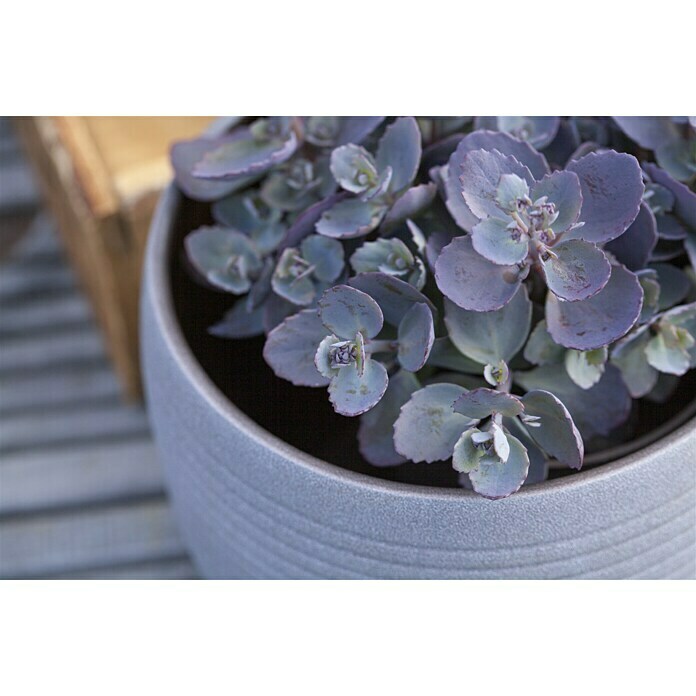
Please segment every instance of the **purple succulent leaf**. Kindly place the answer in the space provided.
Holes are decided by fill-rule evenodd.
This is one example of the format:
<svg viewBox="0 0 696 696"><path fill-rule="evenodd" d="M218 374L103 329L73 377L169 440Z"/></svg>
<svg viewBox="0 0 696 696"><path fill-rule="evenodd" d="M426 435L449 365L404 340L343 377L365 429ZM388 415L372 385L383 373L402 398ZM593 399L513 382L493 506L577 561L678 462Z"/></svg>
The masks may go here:
<svg viewBox="0 0 696 696"><path fill-rule="evenodd" d="M514 417L520 415L524 410L523 402L517 397L511 394L486 388L479 388L465 393L458 397L451 407L455 412L472 419L483 419L495 412L508 417Z"/></svg>
<svg viewBox="0 0 696 696"><path fill-rule="evenodd" d="M245 302L241 300L236 302L232 308L225 313L219 322L211 326L208 330L210 334L220 338L235 339L239 339L250 338L264 334L263 315L264 310L262 306L257 307L249 312Z"/></svg>
<svg viewBox="0 0 696 696"><path fill-rule="evenodd" d="M568 171L557 171L547 175L533 186L531 194L532 201L545 196L555 205L558 216L552 226L555 233L560 234L565 232L578 221L583 203L582 189L579 178L575 173Z"/></svg>
<svg viewBox="0 0 696 696"><path fill-rule="evenodd" d="M676 126L669 117L651 116L646 117L638 116L626 116L622 117L612 117L624 133L642 147L650 150L654 150L680 137Z"/></svg>
<svg viewBox="0 0 696 696"><path fill-rule="evenodd" d="M477 223L472 230L471 239L475 251L488 260L499 265L511 265L522 263L527 257L529 249L529 241L527 235L515 235L512 230L508 228L508 220L495 217L489 217Z"/></svg>
<svg viewBox="0 0 696 696"><path fill-rule="evenodd" d="M696 138L690 142L685 140L676 140L660 147L655 150L655 155L658 165L679 181L686 182L692 181L696 175Z"/></svg>
<svg viewBox="0 0 696 696"><path fill-rule="evenodd" d="M625 335L637 321L641 311L643 299L643 291L637 277L621 265L612 266L610 279L601 291L588 299L576 302L570 302L562 300L552 293L548 293L546 303L546 317L549 331L555 342L566 347L581 350L592 350L609 344Z"/></svg>
<svg viewBox="0 0 696 696"><path fill-rule="evenodd" d="M325 291L319 301L319 316L325 327L331 332L342 338L352 340L359 331L365 338L372 338L379 333L383 325L383 316L382 311L376 301L366 293L346 285L337 285Z"/></svg>
<svg viewBox="0 0 696 696"><path fill-rule="evenodd" d="M424 366L429 356L435 337L434 333L433 316L428 306L423 303L416 303L404 315L398 327L398 352L397 356L400 364L407 371L416 372Z"/></svg>
<svg viewBox="0 0 696 696"><path fill-rule="evenodd" d="M567 240L554 246L552 255L540 262L549 290L561 299L573 302L585 300L596 294L604 288L609 280L611 273L611 265L602 250L590 243L579 240Z"/></svg>
<svg viewBox="0 0 696 696"><path fill-rule="evenodd" d="M300 246L303 258L314 267L313 275L322 282L333 282L340 276L344 266L344 251L343 246L339 241L318 235L310 235L303 240Z"/></svg>
<svg viewBox="0 0 696 696"><path fill-rule="evenodd" d="M556 116L499 116L497 117L477 117L475 121L475 128L485 128L503 131L523 141L527 142L536 149L542 149L551 143L557 134L560 124L560 118Z"/></svg>
<svg viewBox="0 0 696 696"><path fill-rule="evenodd" d="M465 310L445 299L445 322L452 342L463 355L483 365L497 363L501 361L509 362L521 349L525 343L530 329L532 313L532 304L528 297L526 287L521 286L508 304L499 310L487 312L480 312Z"/></svg>
<svg viewBox="0 0 696 696"><path fill-rule="evenodd" d="M394 443L396 451L413 462L431 462L449 459L452 455L455 444L465 430L478 422L455 413L451 408L453 403L465 390L461 387L453 384L441 383L427 386L414 393L410 399L401 409L400 414L394 425Z"/></svg>
<svg viewBox="0 0 696 696"><path fill-rule="evenodd" d="M486 259L475 251L470 237L463 236L454 239L450 244L443 248L435 264L435 276L438 287L446 297L463 309L484 312L496 310L506 305L514 295L521 283L520 270L517 266L505 266L497 265Z"/></svg>
<svg viewBox="0 0 696 696"><path fill-rule="evenodd" d="M503 418L503 427L518 439L524 446L527 451L530 462L530 468L526 479L523 485L531 485L542 482L548 479L548 458L529 435L528 431L517 418Z"/></svg>
<svg viewBox="0 0 696 696"><path fill-rule="evenodd" d="M479 466L468 474L474 491L489 499L499 499L507 497L518 490L522 485L527 477L530 463L526 449L518 439L508 434L507 439L510 446L510 453L507 461L503 462L496 457L484 457L479 460Z"/></svg>
<svg viewBox="0 0 696 696"><path fill-rule="evenodd" d="M316 231L325 236L337 239L344 239L364 236L378 227L387 210L386 206L377 202L367 202L357 198L349 198L338 202L329 209L324 211L316 225Z"/></svg>
<svg viewBox="0 0 696 696"><path fill-rule="evenodd" d="M339 129L333 147L337 147L343 145L351 143L359 144L364 140L383 122L385 117L373 116L359 116L355 117L340 117Z"/></svg>
<svg viewBox="0 0 696 696"><path fill-rule="evenodd" d="M382 310L385 321L394 326L398 327L403 318L415 303L425 303L429 308L435 317L436 309L430 300L413 286L406 282L387 274L380 272L369 272L367 273L360 273L348 280L349 285L367 294L375 300Z"/></svg>
<svg viewBox="0 0 696 696"><path fill-rule="evenodd" d="M636 159L630 155L613 151L598 153L592 153L569 163L565 171L571 171L578 175L581 184L583 201L580 219L585 225L569 232L566 238L577 238L596 243L607 242L621 235L631 224L638 214L644 191L644 187L640 167Z"/></svg>
<svg viewBox="0 0 696 696"><path fill-rule="evenodd" d="M292 127L285 135L262 140L256 139L252 134L250 129L239 129L242 136L232 142L226 142L214 150L206 152L193 169L193 174L196 178L228 181L243 177L258 175L290 158L298 147L298 139Z"/></svg>
<svg viewBox="0 0 696 696"><path fill-rule="evenodd" d="M433 201L437 191L435 184L430 183L428 184L422 184L408 189L401 195L390 209L386 215L383 222L383 229L389 229L401 223L406 219L416 217L426 209Z"/></svg>
<svg viewBox="0 0 696 696"><path fill-rule="evenodd" d="M543 390L531 390L522 399L526 415L538 417L535 426L528 429L530 437L551 457L571 468L580 469L582 465L584 456L584 446L582 438L568 410L562 402L550 392Z"/></svg>
<svg viewBox="0 0 696 696"><path fill-rule="evenodd" d="M442 179L445 191L445 200L446 206L450 214L458 226L465 231L470 232L479 220L469 209L462 195L461 185L458 172L460 168L459 164L453 164L458 156L458 152L455 152L450 160L449 165L441 170Z"/></svg>
<svg viewBox="0 0 696 696"><path fill-rule="evenodd" d="M329 380L318 372L314 360L318 346L327 333L326 327L321 323L316 309L305 309L287 318L268 334L263 351L264 358L276 375L298 386L321 387L329 384Z"/></svg>
<svg viewBox="0 0 696 696"><path fill-rule="evenodd" d="M688 228L694 233L696 233L696 194L692 191L684 184L676 180L665 171L654 164L647 163L643 167L654 183L661 185L670 190L673 194L675 198L673 211Z"/></svg>
<svg viewBox="0 0 696 696"><path fill-rule="evenodd" d="M379 362L368 357L364 362L362 374L353 364L339 368L336 376L332 378L329 387L329 398L336 412L345 416L358 416L372 409L380 400L386 391L389 379L386 368Z"/></svg>
<svg viewBox="0 0 696 696"><path fill-rule="evenodd" d="M660 288L660 292L658 300L658 310L660 311L668 309L676 305L685 299L692 287L692 283L688 276L680 269L675 266L664 263L657 263L650 266L657 274L657 278Z"/></svg>
<svg viewBox="0 0 696 696"><path fill-rule="evenodd" d="M298 312L298 307L294 304L272 292L263 305L263 319L264 331L268 334L279 325L287 318Z"/></svg>
<svg viewBox="0 0 696 696"><path fill-rule="evenodd" d="M623 264L631 271L637 271L643 269L650 259L658 240L657 223L654 215L648 205L644 201L640 207L638 215L632 224L623 234L606 244L605 249L611 253L619 262Z"/></svg>
<svg viewBox="0 0 696 696"><path fill-rule="evenodd" d="M238 231L218 226L203 226L188 234L185 239L185 247L188 258L198 273L214 286L222 290L238 295L248 292L252 285L250 275L261 271L262 263L253 245L247 236ZM236 259L240 263L230 263Z"/></svg>
<svg viewBox="0 0 696 696"><path fill-rule="evenodd" d="M625 422L631 410L631 397L618 369L612 365L607 365L604 375L596 385L586 390L576 385L568 375L564 364L538 367L528 372L515 372L515 382L528 391L539 389L550 392L565 405L582 436L586 439L599 435L607 435L614 429Z"/></svg>
<svg viewBox="0 0 696 696"><path fill-rule="evenodd" d="M513 157L531 172L535 180L542 179L550 170L547 162L544 156L538 152L528 143L513 137L507 133L488 130L475 130L464 138L457 148L454 159L450 158L450 165L455 164L454 176L457 180L461 172L459 168L464 157L468 152L479 150L485 150L489 151L496 150L504 155Z"/></svg>
<svg viewBox="0 0 696 696"><path fill-rule="evenodd" d="M646 325L631 333L616 343L612 351L611 361L620 371L624 382L632 398L636 399L647 395L656 385L659 373L648 362L645 350L651 338L650 327Z"/></svg>
<svg viewBox="0 0 696 696"><path fill-rule="evenodd" d="M656 217L657 231L660 238L667 240L684 240L688 235L688 230L680 221L676 216L669 213L664 213Z"/></svg>
<svg viewBox="0 0 696 696"><path fill-rule="evenodd" d="M401 407L408 402L412 394L421 388L417 378L412 373L405 370L400 370L390 378L385 394L376 406L361 416L358 432L359 449L363 457L374 466L395 466L403 463L407 460L394 449L394 424L400 413Z"/></svg>
<svg viewBox="0 0 696 696"><path fill-rule="evenodd" d="M254 177L241 177L232 181L212 181L200 179L193 175L193 170L196 164L207 154L214 151L223 146L238 140L246 134L243 129L233 134L214 139L202 138L174 143L170 150L170 157L175 176L176 183L186 196L194 200L208 202L218 200L247 185L253 181Z"/></svg>
<svg viewBox="0 0 696 696"><path fill-rule="evenodd" d="M507 217L501 210L497 200L498 189L502 176L506 174L513 174L526 181L529 186L534 185L534 179L529 170L512 156L506 156L497 151L476 150L467 153L461 162L459 181L461 192L468 208L477 218L482 219L490 216L499 217Z"/></svg>
<svg viewBox="0 0 696 696"><path fill-rule="evenodd" d="M400 117L387 127L379 143L376 155L377 166L379 171L384 171L387 167L391 167L393 173L389 185L389 190L393 193L400 193L409 187L414 180L419 167L422 150L421 141L421 134L416 120L412 117Z"/></svg>
<svg viewBox="0 0 696 696"><path fill-rule="evenodd" d="M338 203L346 199L350 195L342 191L341 193L333 194L314 204L298 215L291 227L288 230L285 237L281 243L279 249L298 246L305 237L314 232L317 224L324 213L332 208Z"/></svg>
<svg viewBox="0 0 696 696"><path fill-rule="evenodd" d="M424 150L421 159L421 165L425 171L429 171L434 167L439 167L447 164L450 158L457 148L462 139L465 137L462 133L455 133L428 145Z"/></svg>

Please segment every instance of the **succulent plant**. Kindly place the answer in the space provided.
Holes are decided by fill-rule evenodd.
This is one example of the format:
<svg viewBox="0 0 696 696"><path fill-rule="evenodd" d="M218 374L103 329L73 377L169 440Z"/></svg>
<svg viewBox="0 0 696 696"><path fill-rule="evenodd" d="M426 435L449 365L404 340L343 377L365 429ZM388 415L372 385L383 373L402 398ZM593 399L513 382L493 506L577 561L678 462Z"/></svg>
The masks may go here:
<svg viewBox="0 0 696 696"><path fill-rule="evenodd" d="M177 143L171 151L178 184L187 197L210 203L214 223L190 232L184 244L192 268L203 282L238 299L210 332L225 339L265 335L264 358L278 376L300 386L325 388L336 413L360 418L358 441L363 458L378 467L451 460L463 486L493 500L511 495L527 482L543 480L549 462L579 470L583 463L586 443L603 442L628 421L634 399L664 399L677 378L696 366L696 209L693 119L574 117L277 117L234 120L227 136Z"/></svg>

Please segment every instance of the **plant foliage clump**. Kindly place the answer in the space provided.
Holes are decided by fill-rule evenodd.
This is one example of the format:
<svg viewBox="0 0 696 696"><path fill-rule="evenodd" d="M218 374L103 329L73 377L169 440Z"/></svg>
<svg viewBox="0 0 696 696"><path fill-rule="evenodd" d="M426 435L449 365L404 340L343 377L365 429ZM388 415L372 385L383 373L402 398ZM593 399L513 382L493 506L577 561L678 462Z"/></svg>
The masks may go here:
<svg viewBox="0 0 696 696"><path fill-rule="evenodd" d="M277 375L297 385L324 388L337 414L360 418L359 442L362 455L375 467L450 460L463 485L492 500L509 496L526 482L544 479L549 461L579 470L583 463L585 443L608 437L628 419L633 398L668 399L677 378L696 366L696 193L696 124L693 118L459 117L455 118L277 117L231 120L227 135L176 143L171 152L178 185L188 197L210 203L215 224L190 232L184 245L193 268L205 282L237 298L211 332L219 337L239 339L266 334L264 358Z"/></svg>

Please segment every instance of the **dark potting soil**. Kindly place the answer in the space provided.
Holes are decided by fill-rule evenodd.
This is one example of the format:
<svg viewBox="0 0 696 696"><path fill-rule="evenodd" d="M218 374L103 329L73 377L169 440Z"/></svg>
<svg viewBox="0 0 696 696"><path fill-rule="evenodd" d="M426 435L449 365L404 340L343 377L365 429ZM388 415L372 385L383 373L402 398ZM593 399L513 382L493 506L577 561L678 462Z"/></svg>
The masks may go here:
<svg viewBox="0 0 696 696"><path fill-rule="evenodd" d="M184 200L179 209L170 260L172 286L175 310L186 340L206 373L222 393L258 424L286 442L311 455L350 470L393 481L442 487L458 487L457 474L448 462L425 464L408 463L397 467L380 468L372 466L360 456L357 441L358 418L349 418L337 415L328 400L326 390L297 387L276 376L261 356L265 338L234 340L217 338L208 333L207 328L217 322L236 300L232 296L214 290L195 279L188 266L183 252L183 240L186 234L201 225L212 223L208 205ZM628 442L657 428L668 421L693 402L696 395L696 369L681 379L679 386L667 403L656 404L643 399L634 402L628 430ZM551 469L550 478L573 474L568 469Z"/></svg>

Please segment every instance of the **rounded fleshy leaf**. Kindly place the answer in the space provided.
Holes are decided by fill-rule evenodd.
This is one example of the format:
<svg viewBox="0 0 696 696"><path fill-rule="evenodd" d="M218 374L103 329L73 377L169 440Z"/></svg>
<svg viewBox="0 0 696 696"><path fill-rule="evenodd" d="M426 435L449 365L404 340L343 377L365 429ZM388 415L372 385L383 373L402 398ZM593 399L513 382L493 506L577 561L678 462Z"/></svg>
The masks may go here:
<svg viewBox="0 0 696 696"><path fill-rule="evenodd" d="M344 251L343 246L339 241L318 235L310 235L303 240L300 245L302 257L314 267L313 275L321 281L328 282L334 282L340 275L344 266Z"/></svg>
<svg viewBox="0 0 696 696"><path fill-rule="evenodd" d="M608 282L611 274L611 265L601 249L590 243L580 240L567 240L555 245L552 250L553 254L541 262L545 278L550 291L559 297L570 302L574 302L587 299L599 292Z"/></svg>
<svg viewBox="0 0 696 696"><path fill-rule="evenodd" d="M280 245L280 249L298 246L304 238L315 231L318 222L323 214L332 208L339 202L346 199L349 194L343 192L331 195L314 204L298 215L291 227L288 229L286 234Z"/></svg>
<svg viewBox="0 0 696 696"><path fill-rule="evenodd" d="M568 348L574 348L578 350L592 350L609 344L625 335L636 322L641 312L643 297L643 291L637 277L622 266L612 266L610 279L601 291L588 299L577 302L568 302L560 299L552 293L548 293L546 303L546 317L549 331L555 342Z"/></svg>
<svg viewBox="0 0 696 696"><path fill-rule="evenodd" d="M480 220L469 209L462 195L459 173L461 168L461 160L458 155L458 151L455 151L450 160L449 165L441 168L440 173L442 184L444 187L444 196L447 209L459 228L469 233Z"/></svg>
<svg viewBox="0 0 696 696"><path fill-rule="evenodd" d="M605 365L608 354L607 348L604 347L593 351L583 351L569 350L565 352L564 361L568 374L577 385L584 389L588 389L595 385L600 379L605 369Z"/></svg>
<svg viewBox="0 0 696 696"><path fill-rule="evenodd" d="M563 233L578 221L583 203L582 190L579 178L576 174L570 171L556 171L551 174L547 175L533 186L531 197L533 201L545 196L555 205L558 216L552 226L553 231L557 234Z"/></svg>
<svg viewBox="0 0 696 696"><path fill-rule="evenodd" d="M185 237L185 247L188 258L197 271L213 285L228 292L239 295L248 292L252 285L250 276L259 272L263 266L251 241L242 233L218 226L203 226Z"/></svg>
<svg viewBox="0 0 696 696"><path fill-rule="evenodd" d="M263 307L258 307L252 311L248 311L246 303L242 300L236 302L232 309L225 313L221 320L208 329L208 333L221 338L234 339L239 339L250 338L264 334L263 317Z"/></svg>
<svg viewBox="0 0 696 696"><path fill-rule="evenodd" d="M333 346L341 341L337 336L331 334L323 338L320 342L315 354L314 361L315 366L319 373L328 379L332 379L338 372L341 368L332 366L330 358L331 350Z"/></svg>
<svg viewBox="0 0 696 696"><path fill-rule="evenodd" d="M558 131L554 139L544 149L544 155L553 168L557 168L562 169L569 160L572 154L576 151L580 144L580 136L576 125L573 120L567 119L560 122Z"/></svg>
<svg viewBox="0 0 696 696"><path fill-rule="evenodd" d="M644 293L643 303L638 323L642 324L647 322L657 313L660 291L657 273L652 269L644 269L636 273Z"/></svg>
<svg viewBox="0 0 696 696"><path fill-rule="evenodd" d="M411 372L400 370L390 378L388 387L383 397L372 409L361 416L358 432L358 439L360 452L367 461L376 466L392 466L404 463L407 460L394 449L394 423L399 416L401 407L410 399L411 395L421 387L416 377Z"/></svg>
<svg viewBox="0 0 696 696"><path fill-rule="evenodd" d="M524 411L524 407L519 398L511 394L486 388L478 388L462 394L452 405L454 411L472 419L483 419L488 417L494 412L502 414L507 417L514 417L519 415Z"/></svg>
<svg viewBox="0 0 696 696"><path fill-rule="evenodd" d="M508 221L500 218L490 217L477 223L472 230L471 237L475 251L493 263L500 265L511 265L521 263L526 259L529 249L529 237L525 235L514 235L512 230L508 228Z"/></svg>
<svg viewBox="0 0 696 696"><path fill-rule="evenodd" d="M568 410L562 402L550 392L542 390L532 390L525 395L522 400L527 415L539 418L535 423L535 427L528 429L530 437L550 456L554 458L559 462L574 469L580 469L582 465L584 456L584 447L582 438Z"/></svg>
<svg viewBox="0 0 696 696"><path fill-rule="evenodd" d="M644 201L640 207L638 215L632 224L623 234L606 244L605 249L615 256L618 261L626 266L630 271L637 271L645 268L658 241L657 223L654 215L648 205Z"/></svg>
<svg viewBox="0 0 696 696"><path fill-rule="evenodd" d="M373 272L371 273L361 273L348 280L349 285L366 293L378 303L383 313L385 321L394 326L398 326L406 313L417 303L426 303L435 317L436 311L432 302L413 286L402 280L381 272Z"/></svg>
<svg viewBox="0 0 696 696"><path fill-rule="evenodd" d="M684 225L679 220L676 216L669 213L665 213L656 216L657 230L660 239L669 240L684 240L688 235L688 231Z"/></svg>
<svg viewBox="0 0 696 696"><path fill-rule="evenodd" d="M310 274L302 276L297 276L290 272L297 256L297 250L288 247L282 253L271 279L271 284L274 292L281 297L294 304L300 306L310 305L315 299L317 291Z"/></svg>
<svg viewBox="0 0 696 696"><path fill-rule="evenodd" d="M445 336L440 338L436 338L430 353L427 364L456 372L462 372L479 376L486 367L478 363L463 355L454 345L448 336Z"/></svg>
<svg viewBox="0 0 696 696"><path fill-rule="evenodd" d="M225 143L213 150L206 153L193 169L194 176L198 178L220 180L233 180L242 176L251 176L261 174L272 167L289 159L298 147L298 140L293 128L288 128L286 132L275 137L259 139L253 136L250 130L246 131L245 136L231 142Z"/></svg>
<svg viewBox="0 0 696 696"><path fill-rule="evenodd" d="M483 457L479 462L479 466L468 474L474 491L489 499L499 499L507 497L518 490L524 482L528 474L530 463L526 449L518 439L511 435L507 435L507 439L510 446L510 453L507 461L503 462L496 457Z"/></svg>
<svg viewBox="0 0 696 696"><path fill-rule="evenodd" d="M222 198L249 184L254 179L249 177L241 177L236 180L228 181L212 181L200 179L193 175L193 170L196 164L207 154L222 146L239 140L245 133L245 129L240 129L236 133L216 139L202 138L174 143L170 150L170 157L177 185L185 195L194 200L208 202Z"/></svg>
<svg viewBox="0 0 696 696"><path fill-rule="evenodd" d="M538 365L543 365L563 362L566 349L558 345L553 339L548 331L546 321L542 320L537 323L530 335L524 350L524 358L529 362Z"/></svg>
<svg viewBox="0 0 696 696"><path fill-rule="evenodd" d="M482 432L475 428L472 428L465 431L457 441L454 447L452 455L452 464L454 469L461 473L469 473L479 465L483 453L477 448L473 438Z"/></svg>
<svg viewBox="0 0 696 696"><path fill-rule="evenodd" d="M387 127L379 143L376 155L377 168L380 172L391 166L393 174L388 188L391 192L400 193L410 186L415 177L419 167L422 149L421 144L421 134L416 120L412 117L400 117Z"/></svg>
<svg viewBox="0 0 696 696"><path fill-rule="evenodd" d="M340 368L337 375L333 377L329 386L329 398L336 412L345 416L358 416L368 411L378 403L386 391L388 384L388 374L386 368L378 361L368 358L364 363L362 373L353 364Z"/></svg>
<svg viewBox="0 0 696 696"><path fill-rule="evenodd" d="M432 312L425 303L416 303L409 309L400 322L398 329L398 360L403 368L411 372L416 372L424 366L430 353L435 338Z"/></svg>
<svg viewBox="0 0 696 696"><path fill-rule="evenodd" d="M504 155L513 157L520 163L528 168L535 180L541 180L550 170L545 157L534 149L529 143L513 137L507 133L488 130L476 130L466 136L459 144L455 153L450 159L450 165L455 165L453 174L457 180L461 173L460 168L462 159L469 152L477 150L485 150L489 151L496 150Z"/></svg>
<svg viewBox="0 0 696 696"><path fill-rule="evenodd" d="M330 169L334 178L341 188L350 192L359 194L364 192L377 184L379 178L376 165L373 156L362 147L354 144L348 144L332 150L330 161Z"/></svg>
<svg viewBox="0 0 696 696"><path fill-rule="evenodd" d="M686 298L692 286L690 279L682 270L669 264L661 263L651 264L650 268L657 273L657 278L660 288L660 293L658 299L658 310L662 311L671 308Z"/></svg>
<svg viewBox="0 0 696 696"><path fill-rule="evenodd" d="M501 360L508 362L517 354L526 341L531 324L532 306L525 287L521 286L510 302L500 310L488 312L477 312L464 310L445 299L445 321L452 343L467 357L481 364L494 364Z"/></svg>
<svg viewBox="0 0 696 696"><path fill-rule="evenodd" d="M632 397L636 399L645 396L656 386L659 372L648 363L645 350L651 338L649 326L644 326L624 338L616 344L612 352L611 362L619 368L623 379Z"/></svg>
<svg viewBox="0 0 696 696"><path fill-rule="evenodd" d="M451 411L452 403L464 392L463 388L453 384L443 383L430 385L414 393L411 398L402 408L394 427L394 443L396 451L413 462L432 462L451 458L455 444L463 432L478 422Z"/></svg>
<svg viewBox="0 0 696 696"><path fill-rule="evenodd" d="M355 116L351 117L338 117L338 130L333 147L351 143L359 144L364 140L382 123L385 117L373 116Z"/></svg>
<svg viewBox="0 0 696 696"><path fill-rule="evenodd" d="M652 181L670 190L674 196L674 202L673 211L684 224L696 233L696 193L690 190L688 186L676 180L662 169L652 163L648 163L644 165L645 170L649 175Z"/></svg>
<svg viewBox="0 0 696 696"><path fill-rule="evenodd" d="M623 132L642 147L647 149L654 150L680 137L676 126L669 117L651 116L646 117L640 116L625 116L623 117L613 117Z"/></svg>
<svg viewBox="0 0 696 696"><path fill-rule="evenodd" d="M503 214L497 201L497 191L502 176L506 174L513 174L526 181L529 186L533 185L534 180L528 169L513 157L503 155L497 151L476 150L467 153L461 162L459 182L462 194L469 209L475 216L481 219L491 216L501 217Z"/></svg>
<svg viewBox="0 0 696 696"><path fill-rule="evenodd" d="M343 338L352 340L358 331L368 338L372 338L378 334L383 325L383 312L373 298L361 291L346 285L338 285L326 290L319 300L319 318L326 328L331 332Z"/></svg>
<svg viewBox="0 0 696 696"><path fill-rule="evenodd" d="M419 185L408 189L398 198L385 217L383 224L385 229L393 227L410 218L416 217L426 209L432 202L437 192L435 184L429 183Z"/></svg>
<svg viewBox="0 0 696 696"><path fill-rule="evenodd" d="M507 304L515 294L521 283L519 267L515 266L503 266L495 264L486 259L475 251L470 237L458 237L441 250L435 265L435 274L437 285L444 295L461 308L478 312L486 312L499 309Z"/></svg>
<svg viewBox="0 0 696 696"><path fill-rule="evenodd" d="M298 386L320 387L328 384L329 380L318 372L314 361L317 348L328 332L320 320L317 311L313 309L307 309L287 318L269 333L263 351L264 358L278 376Z"/></svg>
<svg viewBox="0 0 696 696"><path fill-rule="evenodd" d="M515 372L514 381L528 391L539 389L550 392L564 404L570 413L576 426L585 438L609 434L612 430L625 422L630 412L632 402L631 397L618 369L612 365L607 365L604 375L596 385L589 389L585 390L576 385L567 374L564 364L542 366L526 372L520 371ZM535 428L529 428L530 434Z"/></svg>
<svg viewBox="0 0 696 696"><path fill-rule="evenodd" d="M357 197L340 201L328 210L324 211L316 225L316 231L325 236L340 239L359 237L367 234L378 227L386 211L385 206L375 203L363 201Z"/></svg>
<svg viewBox="0 0 696 696"><path fill-rule="evenodd" d="M680 376L686 373L690 368L690 358L689 354L685 348L679 345L676 341L670 340L669 332L659 330L656 336L652 337L648 342L645 348L645 353L648 363L654 368L662 373ZM693 337L691 344L693 346Z"/></svg>
<svg viewBox="0 0 696 696"><path fill-rule="evenodd" d="M597 243L607 242L621 235L631 224L638 214L644 190L640 166L633 156L613 151L599 153L591 153L568 164L566 171L571 171L578 175L581 184L583 200L580 218L584 225L569 232L567 239L575 238Z"/></svg>

